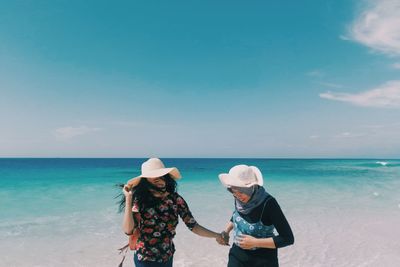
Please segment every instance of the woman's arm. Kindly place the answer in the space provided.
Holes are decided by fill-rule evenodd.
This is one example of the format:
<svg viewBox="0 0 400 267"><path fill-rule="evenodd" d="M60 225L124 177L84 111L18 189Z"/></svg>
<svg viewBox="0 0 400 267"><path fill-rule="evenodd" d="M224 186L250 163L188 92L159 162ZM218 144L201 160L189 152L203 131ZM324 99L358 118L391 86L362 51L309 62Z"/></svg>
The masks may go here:
<svg viewBox="0 0 400 267"><path fill-rule="evenodd" d="M275 227L275 228L278 233L278 235L273 237L273 240L275 244L276 248L279 248L294 244L294 236L291 228L276 199L272 198L267 204L268 208L268 213L272 222L272 223Z"/></svg>
<svg viewBox="0 0 400 267"><path fill-rule="evenodd" d="M275 243L272 237L266 238L256 238L252 236L246 235L242 235L238 237L237 238L238 242L240 247L244 249L250 249L255 247L262 248L276 249Z"/></svg>
<svg viewBox="0 0 400 267"><path fill-rule="evenodd" d="M229 221L224 230L221 232L222 240L217 240L218 243L222 245L229 245L229 234L232 230L233 229L233 225L232 221Z"/></svg>
<svg viewBox="0 0 400 267"><path fill-rule="evenodd" d="M206 228L197 223L190 211L188 206L186 202L179 194L176 200L176 203L178 207L178 212L183 221L190 230L194 233L202 237L215 238L218 243L224 243L223 238L221 233L217 233Z"/></svg>
<svg viewBox="0 0 400 267"><path fill-rule="evenodd" d="M233 229L233 225L232 221L229 221L225 228L225 230L223 232L229 235L229 234L232 230Z"/></svg>
<svg viewBox="0 0 400 267"><path fill-rule="evenodd" d="M122 190L123 190L123 194L125 195L125 207L123 221L122 227L125 234L130 235L132 234L135 227L132 210L132 191L130 190L125 186Z"/></svg>
<svg viewBox="0 0 400 267"><path fill-rule="evenodd" d="M192 228L192 232L200 236L205 237L211 238L215 238L218 244L219 243L221 245L230 245L225 240L223 233L217 233L210 230L196 223L196 225Z"/></svg>
<svg viewBox="0 0 400 267"><path fill-rule="evenodd" d="M196 224L192 229L192 232L198 235L203 237L214 238L220 238L221 236L221 234L210 230L202 226L197 223Z"/></svg>

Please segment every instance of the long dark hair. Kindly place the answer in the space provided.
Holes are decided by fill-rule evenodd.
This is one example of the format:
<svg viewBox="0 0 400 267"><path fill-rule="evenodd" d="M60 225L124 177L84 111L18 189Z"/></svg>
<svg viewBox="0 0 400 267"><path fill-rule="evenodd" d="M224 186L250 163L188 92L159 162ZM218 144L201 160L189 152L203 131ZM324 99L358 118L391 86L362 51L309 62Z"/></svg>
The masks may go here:
<svg viewBox="0 0 400 267"><path fill-rule="evenodd" d="M148 190L155 189L153 185L144 178L142 178L139 183L136 187L132 189L133 191L133 196L132 201L138 201L139 209L142 210L145 208L155 206L161 199L156 197ZM166 183L165 187L167 192L171 194L177 192L177 184L175 180L168 174L162 176L162 177ZM117 204L119 205L119 212L123 211L125 207L125 197L123 193L121 193L115 198L120 198ZM124 184L118 184L117 186L122 189L124 186Z"/></svg>

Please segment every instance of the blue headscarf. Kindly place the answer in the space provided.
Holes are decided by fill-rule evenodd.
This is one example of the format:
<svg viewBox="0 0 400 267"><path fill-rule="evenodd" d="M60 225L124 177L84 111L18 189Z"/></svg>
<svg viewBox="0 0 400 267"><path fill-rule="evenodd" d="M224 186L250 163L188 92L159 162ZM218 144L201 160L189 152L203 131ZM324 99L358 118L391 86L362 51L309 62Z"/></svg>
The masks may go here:
<svg viewBox="0 0 400 267"><path fill-rule="evenodd" d="M242 202L236 198L235 199L235 207L240 213L244 214L248 214L255 208L265 201L269 194L265 191L264 187L257 185L253 185L255 186L244 188L246 187L232 187L232 188L241 192L249 196L251 196L250 200L246 203Z"/></svg>

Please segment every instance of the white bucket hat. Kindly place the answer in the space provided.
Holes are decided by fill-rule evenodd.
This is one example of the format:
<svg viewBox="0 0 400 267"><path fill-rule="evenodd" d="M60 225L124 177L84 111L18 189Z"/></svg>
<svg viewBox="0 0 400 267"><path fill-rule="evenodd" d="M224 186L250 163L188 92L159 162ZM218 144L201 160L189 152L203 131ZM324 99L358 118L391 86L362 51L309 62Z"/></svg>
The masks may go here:
<svg viewBox="0 0 400 267"><path fill-rule="evenodd" d="M173 179L177 180L181 178L181 175L178 169L175 167L166 168L162 161L160 159L156 158L150 158L142 164L141 169L141 175L140 175L129 180L127 183L128 188L130 189L138 185L142 177L143 178L156 178L161 177L167 174L169 174Z"/></svg>
<svg viewBox="0 0 400 267"><path fill-rule="evenodd" d="M219 178L222 184L226 187L250 187L254 185L258 185L263 186L263 177L261 172L258 168L254 166L240 165L236 165L230 169L229 174L223 173L224 174L219 174Z"/></svg>

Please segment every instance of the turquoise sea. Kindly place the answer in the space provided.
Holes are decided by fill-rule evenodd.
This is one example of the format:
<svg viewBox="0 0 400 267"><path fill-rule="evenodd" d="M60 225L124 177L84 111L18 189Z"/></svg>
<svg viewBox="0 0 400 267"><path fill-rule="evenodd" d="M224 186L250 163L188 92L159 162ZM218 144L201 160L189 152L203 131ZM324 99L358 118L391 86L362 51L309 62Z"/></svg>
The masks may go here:
<svg viewBox="0 0 400 267"><path fill-rule="evenodd" d="M179 182L178 192L185 198L198 222L204 226L220 232L230 217L233 207L233 199L219 182L217 175L237 164L256 165L263 171L265 187L279 202L295 234L295 245L279 250L280 266L375 266L395 267L400 265L400 160L387 159L211 159L162 159L167 166L177 166L184 177ZM140 173L140 165L145 159L0 159L0 267L65 266L117 266L120 258L116 249L126 243L126 238L121 229L122 214L117 213L116 196L120 191L113 185L124 182ZM220 246L213 240L195 236L180 223L175 241L176 245L175 266L226 266L228 248ZM131 253L125 266L133 266Z"/></svg>

